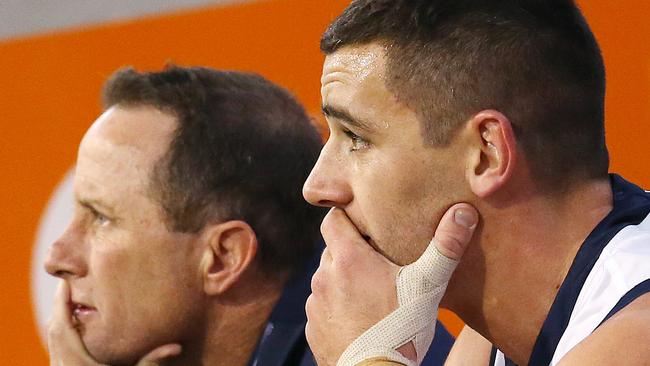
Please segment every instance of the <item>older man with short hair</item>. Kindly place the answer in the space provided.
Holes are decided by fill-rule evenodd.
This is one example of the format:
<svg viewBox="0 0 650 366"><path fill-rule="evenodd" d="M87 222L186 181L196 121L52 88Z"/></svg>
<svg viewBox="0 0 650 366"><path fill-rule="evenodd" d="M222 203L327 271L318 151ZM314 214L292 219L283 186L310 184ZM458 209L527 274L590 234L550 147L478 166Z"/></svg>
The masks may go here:
<svg viewBox="0 0 650 366"><path fill-rule="evenodd" d="M169 365L245 365L252 359L265 360L266 343L280 338L283 356L278 355L279 364L293 364L309 356L302 332L304 316L300 299L281 300L292 284L307 276L307 264L319 244L318 228L323 210L310 207L300 196L300 188L318 154L322 140L300 104L286 91L257 75L200 68L170 67L161 72L138 72L132 69L120 70L109 80L104 89L105 112L91 126L80 144L74 179L75 214L65 233L52 246L45 266L48 272L64 280L69 290L59 301L65 303L88 354L102 364L132 364L151 350L166 344L179 344L183 352L169 360ZM274 317L274 308L285 307L288 300L297 301L290 318ZM294 295L305 298L305 290Z"/></svg>
<svg viewBox="0 0 650 366"><path fill-rule="evenodd" d="M80 145L74 181L76 214L64 234L52 246L45 269L63 280L49 337L50 354L53 365L111 365L163 363L170 365L310 366L315 364L304 335L304 304L309 292L310 277L318 263L321 241L317 231L324 212L304 202L300 191L323 143L300 104L284 89L256 75L203 68L170 67L160 72L138 72L127 68L116 73L104 87L104 112L87 131ZM449 351L451 339L440 325L443 335L436 344L438 361Z"/></svg>

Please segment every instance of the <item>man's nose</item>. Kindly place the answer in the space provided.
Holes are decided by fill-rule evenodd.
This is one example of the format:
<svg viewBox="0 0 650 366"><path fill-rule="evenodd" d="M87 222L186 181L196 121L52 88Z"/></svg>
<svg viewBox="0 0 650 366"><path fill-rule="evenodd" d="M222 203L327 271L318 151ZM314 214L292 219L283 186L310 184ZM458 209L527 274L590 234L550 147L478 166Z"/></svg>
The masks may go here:
<svg viewBox="0 0 650 366"><path fill-rule="evenodd" d="M331 207L335 206L344 207L353 200L353 194L345 172L347 171L346 167L341 164L338 159L333 159L328 156L327 145L321 153L317 162L312 170L303 187L303 196L309 203L316 206Z"/></svg>
<svg viewBox="0 0 650 366"><path fill-rule="evenodd" d="M45 269L50 275L64 279L69 279L73 277L82 277L86 275L87 269L81 250L73 238L66 232L56 241L51 246L44 264Z"/></svg>

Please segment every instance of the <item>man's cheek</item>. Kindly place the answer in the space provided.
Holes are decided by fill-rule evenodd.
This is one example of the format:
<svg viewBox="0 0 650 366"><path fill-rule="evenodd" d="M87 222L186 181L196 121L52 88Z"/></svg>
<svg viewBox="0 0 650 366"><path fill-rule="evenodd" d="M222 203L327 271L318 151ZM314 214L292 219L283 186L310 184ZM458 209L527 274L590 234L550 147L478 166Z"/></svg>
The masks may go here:
<svg viewBox="0 0 650 366"><path fill-rule="evenodd" d="M396 221L387 227L394 229L386 233L386 240L383 244L385 251L383 255L394 263L403 266L411 263L421 256L433 235L432 231L428 229L429 223L419 224L413 220Z"/></svg>

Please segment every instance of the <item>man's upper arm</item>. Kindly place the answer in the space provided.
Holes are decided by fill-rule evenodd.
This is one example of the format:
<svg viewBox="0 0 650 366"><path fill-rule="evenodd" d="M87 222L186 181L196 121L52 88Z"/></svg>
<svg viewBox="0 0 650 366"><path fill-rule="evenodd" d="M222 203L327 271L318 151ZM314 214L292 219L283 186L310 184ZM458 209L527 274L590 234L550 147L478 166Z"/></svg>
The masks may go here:
<svg viewBox="0 0 650 366"><path fill-rule="evenodd" d="M621 310L603 324L588 337L571 350L560 362L558 366L601 365L650 365L650 315L650 292L640 297Z"/></svg>
<svg viewBox="0 0 650 366"><path fill-rule="evenodd" d="M445 364L445 366L455 366L470 365L487 366L489 363L492 344L478 333L466 325L459 335L454 344Z"/></svg>

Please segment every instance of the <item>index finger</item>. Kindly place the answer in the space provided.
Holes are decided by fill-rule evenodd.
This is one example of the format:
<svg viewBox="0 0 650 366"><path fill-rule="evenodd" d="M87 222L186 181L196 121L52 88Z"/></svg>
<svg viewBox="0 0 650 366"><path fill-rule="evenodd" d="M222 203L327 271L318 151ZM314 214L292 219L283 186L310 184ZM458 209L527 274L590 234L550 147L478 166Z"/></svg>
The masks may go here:
<svg viewBox="0 0 650 366"><path fill-rule="evenodd" d="M74 331L74 326L72 321L72 317L69 306L70 288L66 281L60 281L54 299L52 318L50 320L49 329L69 329Z"/></svg>
<svg viewBox="0 0 650 366"><path fill-rule="evenodd" d="M69 285L63 280L59 285L56 294L53 309L53 315L48 328L48 348L50 356L50 361L52 365L98 365L88 354L72 320L72 316L69 307L70 291Z"/></svg>
<svg viewBox="0 0 650 366"><path fill-rule="evenodd" d="M332 257L334 258L349 254L349 250L359 250L363 252L375 251L370 245L362 236L354 224L343 210L334 206L324 218L321 227L321 231L323 238Z"/></svg>

